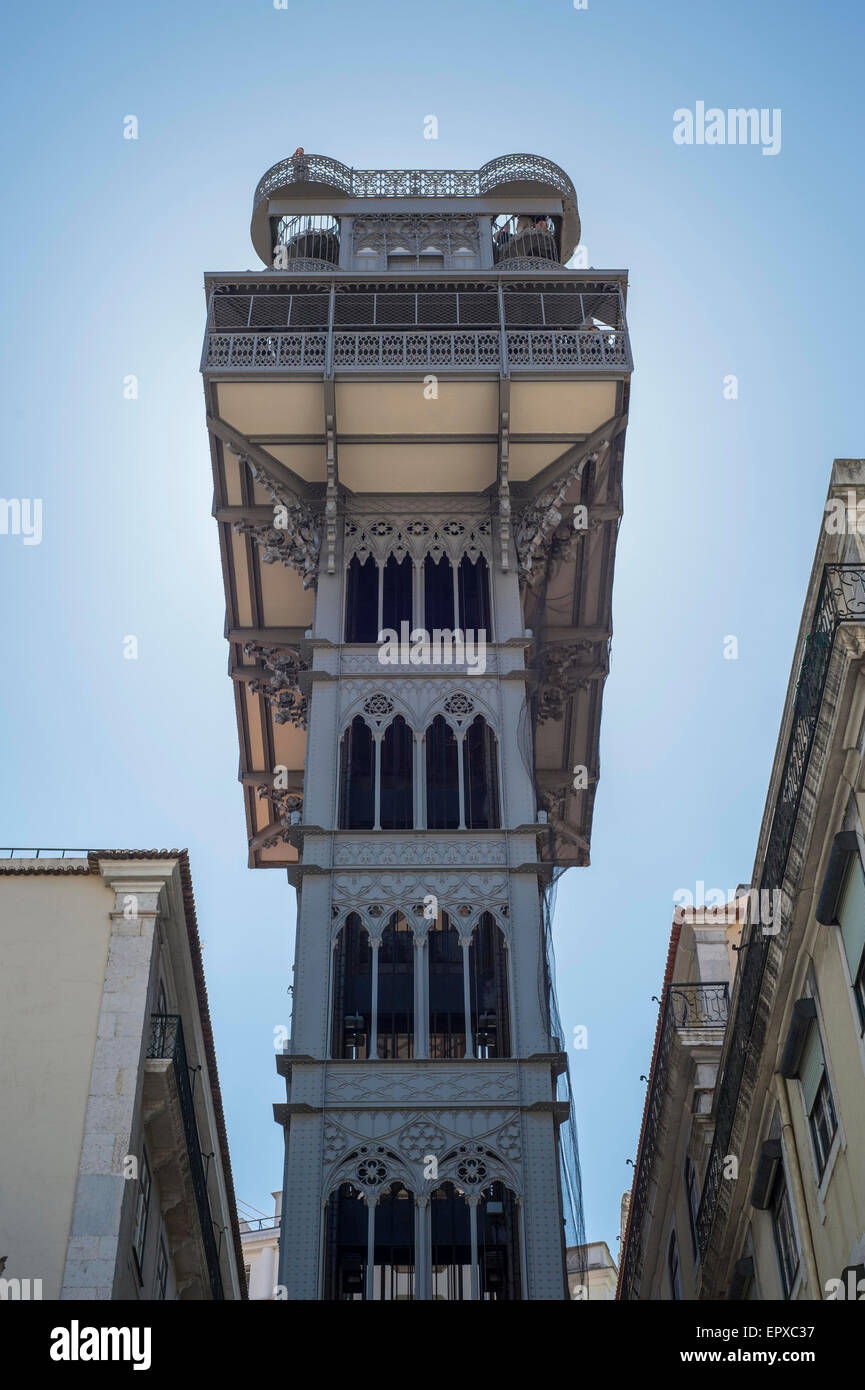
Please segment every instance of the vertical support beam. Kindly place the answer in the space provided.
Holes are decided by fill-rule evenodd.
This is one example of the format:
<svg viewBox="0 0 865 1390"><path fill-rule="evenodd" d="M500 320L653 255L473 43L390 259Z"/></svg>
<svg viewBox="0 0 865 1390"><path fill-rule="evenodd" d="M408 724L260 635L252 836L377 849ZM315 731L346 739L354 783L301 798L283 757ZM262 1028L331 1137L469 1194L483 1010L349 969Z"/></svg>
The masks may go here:
<svg viewBox="0 0 865 1390"><path fill-rule="evenodd" d="M416 628L424 626L425 610L425 596L424 563L422 558L414 568L413 601L413 626Z"/></svg>
<svg viewBox="0 0 865 1390"><path fill-rule="evenodd" d="M378 1001L378 961L381 942L380 938L370 938L370 945L372 952L371 1008L371 1015L368 1046L368 1059L375 1059L377 1055Z"/></svg>
<svg viewBox="0 0 865 1390"><path fill-rule="evenodd" d="M423 732L413 731L413 751L414 763L413 767L414 785L414 808L413 823L416 830L423 829L425 824L424 789L424 754L425 748Z"/></svg>
<svg viewBox="0 0 865 1390"><path fill-rule="evenodd" d="M374 1301L374 1262L375 1240L375 1213L377 1201L375 1197L368 1195L364 1199L367 1205L368 1216L367 1221L367 1254L365 1288L365 1295L366 1301Z"/></svg>
<svg viewBox="0 0 865 1390"><path fill-rule="evenodd" d="M430 1199L428 1193L420 1193L414 1198L415 1264L415 1282L414 1295L416 1301L428 1301L430 1297L431 1267L429 1243L429 1215Z"/></svg>
<svg viewBox="0 0 865 1390"><path fill-rule="evenodd" d="M373 734L375 749L374 807L374 831L381 831L380 821L381 817L380 799L381 783L381 750L383 734L378 732Z"/></svg>
<svg viewBox="0 0 865 1390"><path fill-rule="evenodd" d="M479 1264L478 1241L477 1210L479 1202L479 1195L474 1193L467 1196L466 1200L469 1206L470 1220L471 1255L471 1299L477 1302L480 1298L479 1285Z"/></svg>
<svg viewBox="0 0 865 1390"><path fill-rule="evenodd" d="M460 622L459 603L459 568L457 563L451 563L452 574L454 621L453 625L455 630L459 630L461 626Z"/></svg>
<svg viewBox="0 0 865 1390"><path fill-rule="evenodd" d="M425 935L414 935L414 1006L415 1010L414 1031L414 1057L425 1059L428 1055L428 997L425 947L427 939Z"/></svg>
<svg viewBox="0 0 865 1390"><path fill-rule="evenodd" d="M462 730L457 736L458 766L459 817L459 830L466 830L465 815L464 761L463 754L463 744L464 736Z"/></svg>
<svg viewBox="0 0 865 1390"><path fill-rule="evenodd" d="M523 1206L523 1197L520 1193L516 1198L519 1252L520 1260L521 1302L529 1299L528 1282L528 1274L526 1252L524 1211Z"/></svg>
<svg viewBox="0 0 865 1390"><path fill-rule="evenodd" d="M463 992L465 1031L465 1057L474 1057L474 1041L471 1020L471 1005L469 959L471 936L461 936L459 939L462 950L463 962Z"/></svg>

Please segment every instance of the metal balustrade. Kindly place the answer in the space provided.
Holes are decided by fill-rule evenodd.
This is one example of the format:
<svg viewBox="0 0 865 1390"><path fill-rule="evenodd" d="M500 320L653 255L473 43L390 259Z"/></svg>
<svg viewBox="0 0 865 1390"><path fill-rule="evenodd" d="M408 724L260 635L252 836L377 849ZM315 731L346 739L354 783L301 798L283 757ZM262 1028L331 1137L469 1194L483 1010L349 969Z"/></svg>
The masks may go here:
<svg viewBox="0 0 865 1390"><path fill-rule="evenodd" d="M265 293L256 288L245 294L232 285L212 293L202 371L266 371L307 370L320 373L349 369L493 368L499 370L570 369L627 372L632 365L620 286L596 281L569 289L546 285L530 288L518 285L473 289L402 285L386 290L377 285L280 287Z"/></svg>
<svg viewBox="0 0 865 1390"><path fill-rule="evenodd" d="M202 1236L211 1294L214 1300L222 1300L224 1296L218 1253L197 1126L181 1017L177 1015L153 1013L150 1022L150 1034L147 1052L147 1059L170 1059L173 1063L191 1177Z"/></svg>
<svg viewBox="0 0 865 1390"><path fill-rule="evenodd" d="M558 165L543 157L526 153L510 154L493 159L476 170L367 170L353 169L330 157L304 153L278 162L264 174L255 191L253 208L279 189L299 183L321 184L337 190L350 197L481 197L504 185L520 182L532 182L544 184L559 191L567 203L576 205L576 192L572 181Z"/></svg>
<svg viewBox="0 0 865 1390"><path fill-rule="evenodd" d="M203 370L226 371L308 369L323 373L328 360L328 342L332 343L332 361L335 369L366 368L370 369L444 367L499 368L502 364L502 335L495 331L409 332L261 333L211 333L206 337ZM595 330L582 332L528 331L504 334L509 367L543 368L552 367L630 371L630 350L625 332L602 333Z"/></svg>
<svg viewBox="0 0 865 1390"><path fill-rule="evenodd" d="M630 1297L640 1270L642 1254L642 1229L647 1209L652 1167L660 1133L660 1122L664 1102L672 1041L676 1031L690 1029L722 1030L726 1026L729 1006L729 986L724 982L705 983L671 983L665 997L638 1161L631 1201L627 1243L623 1253L621 1297L624 1301Z"/></svg>

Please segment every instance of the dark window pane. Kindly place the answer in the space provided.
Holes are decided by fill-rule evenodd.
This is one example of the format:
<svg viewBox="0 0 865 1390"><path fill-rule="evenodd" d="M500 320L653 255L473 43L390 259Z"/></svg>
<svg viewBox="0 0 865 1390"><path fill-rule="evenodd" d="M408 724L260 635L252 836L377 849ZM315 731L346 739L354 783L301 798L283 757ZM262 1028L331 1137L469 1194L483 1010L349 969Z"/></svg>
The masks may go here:
<svg viewBox="0 0 865 1390"><path fill-rule="evenodd" d="M400 563L391 554L386 563L383 576L383 609L382 628L395 630L400 636L400 625L402 621L412 622L412 582L413 568L410 558L405 555Z"/></svg>
<svg viewBox="0 0 865 1390"><path fill-rule="evenodd" d="M431 829L457 829L459 825L458 755L454 732L440 714L426 731L426 779L427 827Z"/></svg>
<svg viewBox="0 0 865 1390"><path fill-rule="evenodd" d="M413 734L402 717L398 715L386 730L382 741L380 791L380 825L383 830L403 830L413 828Z"/></svg>
<svg viewBox="0 0 865 1390"><path fill-rule="evenodd" d="M491 619L490 596L488 567L485 558L481 556L474 562L467 556L463 556L458 571L460 622L461 629L486 634L485 640L491 640Z"/></svg>
<svg viewBox="0 0 865 1390"><path fill-rule="evenodd" d="M475 1046L475 1054L479 1057L505 1057L510 1055L507 961L507 955L502 934L492 914L484 913L473 932L469 952L471 1026Z"/></svg>
<svg viewBox="0 0 865 1390"><path fill-rule="evenodd" d="M382 1059L409 1058L413 1056L414 978L414 936L401 914L394 914L383 932L378 962L377 1056Z"/></svg>
<svg viewBox="0 0 865 1390"><path fill-rule="evenodd" d="M340 758L340 829L372 829L374 822L375 772L375 749L371 731L361 716L356 716L342 738Z"/></svg>
<svg viewBox="0 0 865 1390"><path fill-rule="evenodd" d="M437 1058L460 1058L465 1056L465 1013L463 971L463 953L457 930L446 913L442 913L431 925L428 937L429 1001L429 1042L430 1056Z"/></svg>
<svg viewBox="0 0 865 1390"><path fill-rule="evenodd" d="M378 637L378 568L370 555L362 566L358 558L354 555L348 568L347 580L345 642L375 642Z"/></svg>
<svg viewBox="0 0 865 1390"><path fill-rule="evenodd" d="M424 564L424 592L425 626L430 635L435 628L451 630L455 627L453 573L451 564L445 557L436 562L431 555L427 555Z"/></svg>
<svg viewBox="0 0 865 1390"><path fill-rule="evenodd" d="M495 736L482 717L478 716L469 727L464 740L463 751L463 768L465 795L465 817L467 829L490 829L499 827L499 802L497 753Z"/></svg>

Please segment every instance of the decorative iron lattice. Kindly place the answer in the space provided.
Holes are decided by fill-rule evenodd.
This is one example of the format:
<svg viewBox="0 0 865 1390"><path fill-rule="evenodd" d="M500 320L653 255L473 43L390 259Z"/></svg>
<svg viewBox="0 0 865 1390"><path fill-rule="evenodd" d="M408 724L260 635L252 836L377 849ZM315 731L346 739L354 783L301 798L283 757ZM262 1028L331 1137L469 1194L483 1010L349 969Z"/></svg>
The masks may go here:
<svg viewBox="0 0 865 1390"><path fill-rule="evenodd" d="M188 1156L190 1172L203 1243L211 1295L214 1300L222 1300L224 1296L219 1260L198 1133L181 1017L177 1015L153 1013L151 1017L147 1055L148 1059L171 1059L173 1065Z"/></svg>
<svg viewBox="0 0 865 1390"><path fill-rule="evenodd" d="M502 359L502 337L497 331L479 332L447 332L333 333L333 367L354 368L499 367ZM245 334L208 333L202 369L218 371L282 371L302 368L322 373L326 367L328 335L324 333L292 333ZM602 334L596 330L584 332L525 331L506 335L508 361L511 367L573 367L604 370L631 370L631 360L627 334L620 332Z"/></svg>
<svg viewBox="0 0 865 1390"><path fill-rule="evenodd" d="M728 987L724 983L694 984L672 983L664 1000L657 1052L652 1073L643 1133L631 1201L627 1246L623 1253L621 1299L629 1299L640 1271L642 1252L642 1227L646 1211L650 1179L657 1145L673 1036L677 1029L698 1027L709 1028L723 1028L727 1022L728 1002Z"/></svg>
<svg viewBox="0 0 865 1390"><path fill-rule="evenodd" d="M865 623L865 566L857 564L831 564L825 566L810 632L806 638L804 655L796 689L791 728L765 852L760 890L779 890L783 886L824 693L827 675L838 628L846 622ZM702 1258L706 1255L715 1218L725 1158L729 1150L744 1071L749 1057L758 1058L762 1045L764 1028L757 1025L763 978L772 941L781 937L760 932L758 924L751 925L746 946L739 956L741 979L726 1060L716 1091L715 1128L697 1220L697 1235Z"/></svg>
<svg viewBox="0 0 865 1390"><path fill-rule="evenodd" d="M257 185L254 196L254 209L274 191L294 183L318 183L332 187L351 197L479 197L491 192L502 184L525 181L544 183L558 190L566 202L576 206L576 191L571 180L559 166L543 157L525 153L497 157L477 170L357 170L329 157L307 153L280 161L267 171Z"/></svg>

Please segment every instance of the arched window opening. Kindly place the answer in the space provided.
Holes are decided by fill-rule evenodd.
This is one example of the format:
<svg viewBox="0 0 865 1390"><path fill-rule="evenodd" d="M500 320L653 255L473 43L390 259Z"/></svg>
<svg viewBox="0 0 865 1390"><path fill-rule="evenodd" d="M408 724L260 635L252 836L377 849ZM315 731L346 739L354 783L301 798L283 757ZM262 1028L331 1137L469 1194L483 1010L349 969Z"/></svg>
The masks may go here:
<svg viewBox="0 0 865 1390"><path fill-rule="evenodd" d="M367 932L356 913L351 913L341 929L334 957L334 973L331 1052L334 1058L365 1060L368 1055L368 1042L372 1016L372 953Z"/></svg>
<svg viewBox="0 0 865 1390"><path fill-rule="evenodd" d="M378 1059L405 1059L414 1056L414 937L409 925L401 913L394 913L385 928L378 954L378 981L376 1026Z"/></svg>
<svg viewBox="0 0 865 1390"><path fill-rule="evenodd" d="M368 1256L368 1210L361 1189L349 1183L343 1183L329 1198L326 1211L324 1300L329 1301L364 1301L366 1296L366 1275Z"/></svg>
<svg viewBox="0 0 865 1390"><path fill-rule="evenodd" d="M404 830L413 828L413 734L402 716L397 716L387 728L382 741L380 781L380 825L382 830Z"/></svg>
<svg viewBox="0 0 865 1390"><path fill-rule="evenodd" d="M479 1298L486 1301L519 1301L521 1297L519 1245L519 1210L514 1194L500 1182L493 1182L484 1189L477 1209L479 1281Z"/></svg>
<svg viewBox="0 0 865 1390"><path fill-rule="evenodd" d="M383 573L382 616L381 629L393 629L399 636L401 623L405 621L412 625L412 588L413 568L409 555L404 555L401 561L397 561L396 556L390 555L387 560Z"/></svg>
<svg viewBox="0 0 865 1390"><path fill-rule="evenodd" d="M373 829L375 822L375 747L371 730L362 717L357 715L343 735L340 751L340 809L339 824L341 829Z"/></svg>
<svg viewBox="0 0 865 1390"><path fill-rule="evenodd" d="M424 624L428 632L432 633L435 628L452 631L456 627L455 616L455 595L454 572L450 562L446 557L442 556L437 560L428 553L424 562L424 603L425 615Z"/></svg>
<svg viewBox="0 0 865 1390"><path fill-rule="evenodd" d="M414 1202L412 1195L402 1183L393 1183L389 1189L381 1193L375 1210L374 1225L373 1299L377 1301L406 1301L415 1299Z"/></svg>
<svg viewBox="0 0 865 1390"><path fill-rule="evenodd" d="M490 913L484 913L472 934L469 952L470 1000L470 1024L475 1046L475 1055L479 1058L494 1058L511 1056L509 1020L507 953L500 928Z"/></svg>
<svg viewBox="0 0 865 1390"><path fill-rule="evenodd" d="M438 714L426 732L426 787L427 829L458 829L460 825L460 807L457 745L455 735L443 716Z"/></svg>
<svg viewBox="0 0 865 1390"><path fill-rule="evenodd" d="M458 931L446 913L440 913L430 927L428 937L429 1003L429 1054L431 1058L463 1058L466 1050L464 978L464 954L460 944Z"/></svg>
<svg viewBox="0 0 865 1390"><path fill-rule="evenodd" d="M477 716L466 732L463 749L463 765L465 816L465 824L468 829L492 829L500 827L498 762L496 738L492 730L481 716Z"/></svg>
<svg viewBox="0 0 865 1390"><path fill-rule="evenodd" d="M465 631L484 632L487 640L491 640L492 633L489 573L486 559L481 555L473 562L468 555L463 555L459 565L458 576L460 627Z"/></svg>
<svg viewBox="0 0 865 1390"><path fill-rule="evenodd" d="M430 1209L431 1217L431 1298L435 1300L458 1301L472 1299L472 1250L470 1212L463 1193L450 1182L445 1182L431 1193Z"/></svg>
<svg viewBox="0 0 865 1390"><path fill-rule="evenodd" d="M362 563L355 554L348 567L346 597L345 642L361 643L377 641L379 630L379 570L371 555Z"/></svg>

